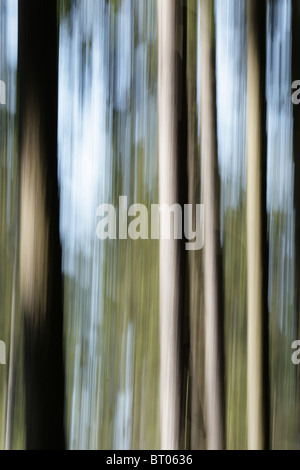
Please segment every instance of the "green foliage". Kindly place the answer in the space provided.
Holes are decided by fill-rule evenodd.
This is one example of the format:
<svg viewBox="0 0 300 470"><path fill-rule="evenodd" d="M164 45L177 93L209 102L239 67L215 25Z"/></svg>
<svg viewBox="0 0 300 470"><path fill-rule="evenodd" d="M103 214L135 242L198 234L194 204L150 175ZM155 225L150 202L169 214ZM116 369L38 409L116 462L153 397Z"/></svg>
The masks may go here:
<svg viewBox="0 0 300 470"><path fill-rule="evenodd" d="M77 5L78 0L59 0L59 9L60 17L63 19L67 19L71 13L73 7Z"/></svg>
<svg viewBox="0 0 300 470"><path fill-rule="evenodd" d="M240 205L236 209L228 208L224 215L224 244L223 248L224 264L224 278L225 337L226 403L227 449L247 449L247 421L246 417L247 409L247 306L246 238L246 211L244 201L246 196L242 196Z"/></svg>

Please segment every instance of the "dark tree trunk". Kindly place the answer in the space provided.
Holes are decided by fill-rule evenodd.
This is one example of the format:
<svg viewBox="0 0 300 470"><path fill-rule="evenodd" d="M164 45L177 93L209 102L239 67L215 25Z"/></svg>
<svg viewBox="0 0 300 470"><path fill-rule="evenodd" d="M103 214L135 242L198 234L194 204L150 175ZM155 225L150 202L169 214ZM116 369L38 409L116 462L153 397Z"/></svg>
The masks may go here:
<svg viewBox="0 0 300 470"><path fill-rule="evenodd" d="M184 234L184 217L182 223L182 239L180 245L179 270L180 275L178 288L179 304L179 317L178 328L180 333L179 340L179 363L180 385L180 432L179 441L180 449L185 449L190 448L190 376L189 372L190 366L190 329L189 294L189 277L187 252L185 247L186 241ZM188 119L187 94L187 0L182 0L178 2L179 6L178 11L177 32L176 36L180 38L180 30L182 35L182 43L177 45L176 58L177 56L177 65L176 69L178 74L177 87L178 103L179 101L178 112L177 139L178 146L177 155L178 162L177 183L177 199L183 211L185 205L188 201L188 163L187 159L188 145Z"/></svg>
<svg viewBox="0 0 300 470"><path fill-rule="evenodd" d="M63 355L63 305L60 238L59 233L59 204L57 174L57 118L58 96L58 22L56 1L26 0L19 0L18 17L19 21L18 36L18 84L20 175L20 273L22 309L24 320L26 408L26 445L28 449L52 449L65 447L64 427L64 378Z"/></svg>

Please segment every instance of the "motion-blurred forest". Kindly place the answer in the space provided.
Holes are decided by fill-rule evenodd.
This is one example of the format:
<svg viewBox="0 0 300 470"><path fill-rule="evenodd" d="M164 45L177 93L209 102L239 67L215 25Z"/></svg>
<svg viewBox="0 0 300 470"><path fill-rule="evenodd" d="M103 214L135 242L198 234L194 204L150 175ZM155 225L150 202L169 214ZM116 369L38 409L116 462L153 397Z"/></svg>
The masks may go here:
<svg viewBox="0 0 300 470"><path fill-rule="evenodd" d="M292 343L300 337L300 229L299 225L300 107L292 102L292 83L300 78L300 0L23 0L0 0L0 80L6 84L6 103L0 105L0 340L6 343L6 364L0 364L0 449L70 448L74 449L300 449L300 365L292 363ZM109 203L118 208L120 195L128 196L128 204L141 203L149 208L153 203L204 204L204 248L193 251L184 250L185 240L99 239L96 234L98 205Z"/></svg>

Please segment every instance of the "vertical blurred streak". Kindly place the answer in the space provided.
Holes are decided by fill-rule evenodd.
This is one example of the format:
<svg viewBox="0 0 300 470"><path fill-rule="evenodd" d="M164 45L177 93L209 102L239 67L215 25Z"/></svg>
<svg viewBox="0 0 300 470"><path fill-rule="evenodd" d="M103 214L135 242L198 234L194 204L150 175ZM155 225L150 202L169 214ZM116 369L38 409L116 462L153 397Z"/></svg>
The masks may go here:
<svg viewBox="0 0 300 470"><path fill-rule="evenodd" d="M295 298L296 320L298 339L300 338L300 105L293 105L293 146L294 168L294 198L295 220ZM300 56L299 52L300 36L300 0L293 0L292 3L292 82L300 79ZM298 398L297 425L298 435L300 435L300 369L298 366L297 371L297 394Z"/></svg>
<svg viewBox="0 0 300 470"><path fill-rule="evenodd" d="M178 328L180 287L179 282L180 244L178 240L164 240L160 237L160 379L161 433L161 443L162 449L176 449L179 445L179 410L180 406L179 393L179 335ZM158 105L159 129L159 203L173 204L177 202L177 196L176 185L178 177L177 148L177 120L178 106L176 93L178 77L176 71L176 20L178 16L178 8L179 2L172 0L158 0Z"/></svg>
<svg viewBox="0 0 300 470"><path fill-rule="evenodd" d="M206 398L207 442L207 449L225 449L225 422L224 367L223 320L223 306L221 253L219 233L219 181L217 147L216 108L215 44L214 1L201 0L201 129L203 172L203 198L205 215L204 220L204 291L205 313L205 376Z"/></svg>
<svg viewBox="0 0 300 470"><path fill-rule="evenodd" d="M198 287L203 285L202 257L202 250L188 251L189 273L190 280L189 287L190 309L190 364L191 374L190 378L191 384L191 449L205 449L205 436L203 410L204 384L204 324L203 289ZM200 165L198 141L197 88L197 44L198 0L187 0L187 100L188 122L187 163L188 171L188 203L194 206L200 202Z"/></svg>
<svg viewBox="0 0 300 470"><path fill-rule="evenodd" d="M179 300L178 321L179 340L178 344L179 358L179 372L180 420L179 447L182 449L190 448L191 429L190 422L190 400L189 383L190 377L189 373L190 367L190 303L189 294L190 282L188 266L188 258L186 249L186 240L184 234L184 221L182 221L182 239L180 242L179 265L179 276L178 296ZM179 2L178 19L176 22L176 36L177 40L176 51L176 72L178 75L176 82L176 93L178 104L178 117L177 134L178 152L177 159L178 163L177 174L177 200L183 209L189 197L188 164L188 109L187 86L187 41L188 37L187 24L187 0L182 0Z"/></svg>
<svg viewBox="0 0 300 470"><path fill-rule="evenodd" d="M6 418L5 447L6 450L10 450L12 446L12 432L13 410L15 391L15 338L16 316L16 304L17 282L17 257L18 255L17 244L16 242L15 252L15 256L13 272L12 300L11 313L11 322L10 345L9 362L8 385L7 401Z"/></svg>
<svg viewBox="0 0 300 470"><path fill-rule="evenodd" d="M247 7L247 149L247 290L248 319L247 330L247 400L248 422L248 449L263 449L268 447L268 408L267 404L268 386L268 334L267 325L268 319L266 270L268 266L267 262L266 207L266 105L265 94L266 2L259 0L247 0Z"/></svg>
<svg viewBox="0 0 300 470"><path fill-rule="evenodd" d="M20 262L21 306L24 319L24 325L26 408L26 448L31 449L44 449L65 448L64 430L64 380L63 357L63 304L61 262L61 248L59 234L59 205L57 175L57 113L58 91L58 26L56 1L19 0L18 9L18 89L20 176Z"/></svg>

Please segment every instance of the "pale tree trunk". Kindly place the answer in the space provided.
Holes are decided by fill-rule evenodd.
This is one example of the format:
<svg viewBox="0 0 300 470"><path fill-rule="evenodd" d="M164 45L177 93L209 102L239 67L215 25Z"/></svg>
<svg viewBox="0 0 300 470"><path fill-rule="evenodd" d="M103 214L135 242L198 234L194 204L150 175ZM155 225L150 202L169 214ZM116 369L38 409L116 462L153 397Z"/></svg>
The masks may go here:
<svg viewBox="0 0 300 470"><path fill-rule="evenodd" d="M180 290L185 287L180 285L180 272L181 240L164 240L160 236L160 376L161 435L161 443L162 449L178 449L180 440L180 356L179 312L181 307ZM178 202L178 131L179 106L178 99L178 71L176 61L176 53L178 37L178 25L180 2L172 0L158 0L158 95L159 103L158 107L159 117L159 204L165 203L171 205Z"/></svg>
<svg viewBox="0 0 300 470"><path fill-rule="evenodd" d="M189 271L190 327L190 368L191 408L190 412L191 440L191 449L205 449L206 445L205 440L204 417L203 413L204 403L204 356L205 352L204 345L204 316L203 289L199 286L203 286L203 277L202 258L203 250L188 251ZM188 121L188 201L195 208L200 202L201 191L200 182L200 159L198 141L198 119L197 96L197 34L198 0L187 0L187 97ZM195 217L193 223L195 227Z"/></svg>
<svg viewBox="0 0 300 470"><path fill-rule="evenodd" d="M265 198L266 176L266 138L265 63L266 5L263 0L247 0L247 95L248 99L247 110L247 290L248 323L247 328L247 381L248 449L264 449L267 445L268 437L268 429L266 399L268 384L267 357L268 353L267 312L266 298L267 294L266 275L266 258L267 254L266 235L266 209Z"/></svg>
<svg viewBox="0 0 300 470"><path fill-rule="evenodd" d="M26 410L26 447L30 449L64 448L64 384L63 361L63 305L61 259L61 248L59 234L59 207L57 173L57 117L58 95L58 26L57 1L19 0L18 65L19 133L20 169L20 268L21 304L24 324Z"/></svg>
<svg viewBox="0 0 300 470"><path fill-rule="evenodd" d="M201 135L203 170L204 233L204 293L205 315L205 373L207 449L225 449L225 418L224 395L224 356L223 333L223 306L221 250L220 246L219 199L219 182L217 148L216 105L215 47L214 1L201 0L201 117Z"/></svg>

